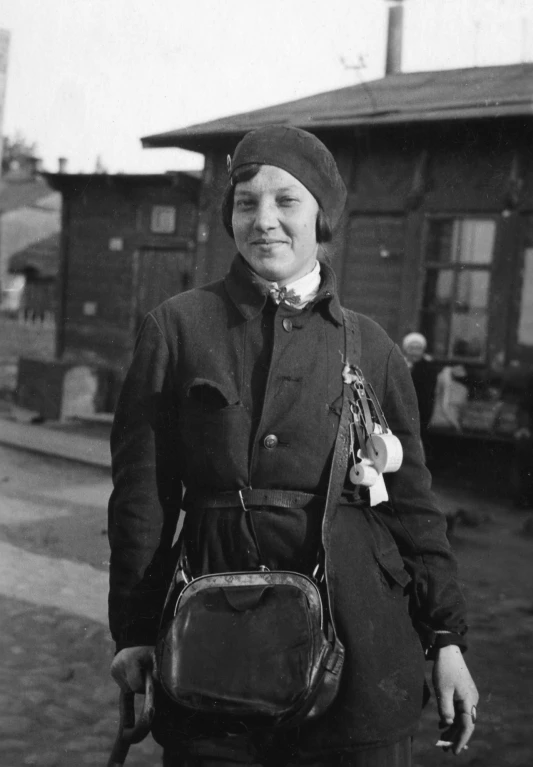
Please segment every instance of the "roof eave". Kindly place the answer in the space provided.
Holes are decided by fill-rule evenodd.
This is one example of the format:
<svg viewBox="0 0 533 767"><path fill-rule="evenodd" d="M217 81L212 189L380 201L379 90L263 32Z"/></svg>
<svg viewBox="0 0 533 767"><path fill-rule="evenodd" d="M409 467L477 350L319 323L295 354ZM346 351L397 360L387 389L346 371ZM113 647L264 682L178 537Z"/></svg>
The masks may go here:
<svg viewBox="0 0 533 767"><path fill-rule="evenodd" d="M277 119L276 123L293 125L312 131L321 131L383 125L490 119L500 119L510 117L533 117L533 102L522 102L514 104L500 104L451 107L443 109L400 111L341 116L337 115L331 121L325 115L309 116L299 120L289 119ZM204 126L194 126L176 131L141 138L143 148L179 148L202 153L212 143L242 137L247 131L266 123L259 122L255 124L226 125L216 130L213 128L206 130Z"/></svg>
<svg viewBox="0 0 533 767"><path fill-rule="evenodd" d="M74 173L62 173L42 172L41 174L51 188L62 193L68 190L87 188L89 184L104 186L122 186L130 184L141 186L148 184L160 186L175 186L194 189L200 189L200 179L187 171L172 171L167 173L149 174L129 174L125 173L109 174Z"/></svg>

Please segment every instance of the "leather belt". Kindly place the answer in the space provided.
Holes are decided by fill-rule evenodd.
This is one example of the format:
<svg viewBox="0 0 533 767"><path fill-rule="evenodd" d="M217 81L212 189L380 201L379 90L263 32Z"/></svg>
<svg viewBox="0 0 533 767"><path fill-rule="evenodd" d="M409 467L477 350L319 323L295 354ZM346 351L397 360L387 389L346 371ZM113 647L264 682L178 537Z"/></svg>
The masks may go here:
<svg viewBox="0 0 533 767"><path fill-rule="evenodd" d="M251 507L269 506L288 509L293 508L310 509L314 507L323 509L325 504L325 497L303 492L272 489L263 490L259 489L246 488L239 491L232 491L213 494L206 494L186 493L182 505L185 510L208 508L241 508L246 510Z"/></svg>

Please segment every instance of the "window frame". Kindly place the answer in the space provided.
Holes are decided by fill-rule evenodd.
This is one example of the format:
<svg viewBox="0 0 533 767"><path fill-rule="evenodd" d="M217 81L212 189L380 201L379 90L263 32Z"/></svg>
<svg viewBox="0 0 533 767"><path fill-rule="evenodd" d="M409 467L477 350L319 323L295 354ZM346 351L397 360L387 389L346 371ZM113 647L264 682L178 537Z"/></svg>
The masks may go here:
<svg viewBox="0 0 533 767"><path fill-rule="evenodd" d="M478 357L457 356L451 352L451 320L452 312L450 312L447 346L449 351L445 354L437 354L428 347L428 352L436 362L449 362L453 364L465 364L469 366L486 366L489 357L492 315L492 304L493 282L499 237L499 217L497 213L477 211L450 211L425 214L422 230L420 260L420 285L418 315L419 319L419 326L423 333L424 307L424 297L428 270L439 272L445 270L453 271L454 276L453 295L455 296L457 281L456 275L461 272L480 271L488 274L489 279L486 309L487 329L484 349L482 354ZM467 263L459 261L440 262L433 260L429 262L426 258L430 237L430 231L432 223L438 221L474 221L494 222L494 237L490 263Z"/></svg>
<svg viewBox="0 0 533 767"><path fill-rule="evenodd" d="M514 271L512 283L510 290L511 300L511 316L506 340L507 358L519 364L533 365L533 345L527 345L519 342L519 332L521 317L522 302L521 301L524 281L525 263L525 257L526 245L529 240L533 241L533 209L520 211L517 222L516 257L514 263ZM528 227L531 227L531 234L528 234Z"/></svg>
<svg viewBox="0 0 533 767"><path fill-rule="evenodd" d="M175 235L177 230L178 214L178 204L157 202L158 203L150 203L149 210L149 216L148 225L150 233L157 236L166 237ZM172 228L165 229L157 227L157 215L163 215L163 211L167 212L172 211L173 218L172 221Z"/></svg>

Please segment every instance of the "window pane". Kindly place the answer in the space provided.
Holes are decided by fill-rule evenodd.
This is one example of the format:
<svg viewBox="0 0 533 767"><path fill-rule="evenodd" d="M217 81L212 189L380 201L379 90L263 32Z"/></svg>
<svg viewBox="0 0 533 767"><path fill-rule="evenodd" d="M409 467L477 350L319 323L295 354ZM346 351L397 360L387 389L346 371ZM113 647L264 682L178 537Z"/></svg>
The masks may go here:
<svg viewBox="0 0 533 767"><path fill-rule="evenodd" d="M432 220L429 227L426 254L425 253L426 261L445 264L451 261L452 245L452 241L454 229L454 221L451 219L440 219L438 220Z"/></svg>
<svg viewBox="0 0 533 767"><path fill-rule="evenodd" d="M447 269L428 269L427 274L423 302L423 312L421 329L427 340L429 352L438 356L446 356L447 352L450 320L450 313L452 306L454 275L454 271Z"/></svg>
<svg viewBox="0 0 533 767"><path fill-rule="evenodd" d="M496 230L496 225L493 220L479 219L449 219L435 219L430 222L425 256L426 261L445 265L451 262L469 264L491 264Z"/></svg>
<svg viewBox="0 0 533 767"><path fill-rule="evenodd" d="M440 357L447 356L449 329L449 315L441 313L434 316L433 321L433 331L432 329L433 342L431 346L432 353Z"/></svg>
<svg viewBox="0 0 533 767"><path fill-rule="evenodd" d="M151 232L159 234L171 234L175 232L176 226L176 209L174 206L154 205L151 210L150 228Z"/></svg>
<svg viewBox="0 0 533 767"><path fill-rule="evenodd" d="M450 348L449 352L452 356L479 359L484 356L487 338L487 312L489 293L489 273L484 271L464 271L458 275L456 294L456 298L451 319Z"/></svg>
<svg viewBox="0 0 533 767"><path fill-rule="evenodd" d="M438 305L449 305L453 292L453 281L454 273L450 270L445 270L443 269L436 273L435 288L435 303Z"/></svg>
<svg viewBox="0 0 533 767"><path fill-rule="evenodd" d="M485 313L479 313L461 314L453 313L451 321L451 356L478 359L483 358L486 346L487 330L487 317Z"/></svg>
<svg viewBox="0 0 533 767"><path fill-rule="evenodd" d="M495 221L489 220L462 219L455 222L456 226L454 256L454 260L467 264L490 264L492 260L496 227Z"/></svg>
<svg viewBox="0 0 533 767"><path fill-rule="evenodd" d="M522 278L522 284L520 308L520 314L518 326L518 343L522 345L533 346L533 248L529 247L524 252L524 264Z"/></svg>
<svg viewBox="0 0 533 767"><path fill-rule="evenodd" d="M465 270L457 274L457 282L455 294L455 299L456 309L460 311L470 311L473 309L486 309L488 304L490 274L486 271Z"/></svg>
<svg viewBox="0 0 533 767"><path fill-rule="evenodd" d="M447 357L461 357L475 360L484 358L487 342L488 310L490 279L490 267L492 262L496 233L496 222L490 219L472 218L443 218L429 221L426 257L427 268L421 320L421 328L428 340L428 350L430 354ZM531 300L533 306L533 284Z"/></svg>

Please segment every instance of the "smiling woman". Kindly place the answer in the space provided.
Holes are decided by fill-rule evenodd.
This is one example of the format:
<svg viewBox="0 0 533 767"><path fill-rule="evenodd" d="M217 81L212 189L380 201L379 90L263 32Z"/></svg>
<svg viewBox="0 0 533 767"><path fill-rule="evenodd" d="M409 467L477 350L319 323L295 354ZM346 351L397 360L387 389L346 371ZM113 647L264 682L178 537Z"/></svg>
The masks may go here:
<svg viewBox="0 0 533 767"><path fill-rule="evenodd" d="M316 224L319 207L317 201L302 183L280 168L264 164L252 179L236 183L235 188L232 227L236 244L241 254L254 271L267 280L274 281L281 287L311 272L316 262L318 251Z"/></svg>
<svg viewBox="0 0 533 767"><path fill-rule="evenodd" d="M111 670L123 690L143 690L143 675L152 667L155 644L158 676L153 736L164 746L167 767L221 767L239 764L323 767L411 767L411 737L416 731L424 695L424 653L435 660L434 680L441 718L449 727L443 738L459 753L472 733L478 694L461 656L465 634L464 609L443 515L435 506L421 452L416 397L407 365L397 347L375 322L340 307L334 272L319 252L342 215L347 192L331 153L315 136L294 127L268 126L246 134L229 163L229 183L223 203L223 221L238 250L225 279L173 297L147 315L118 405L112 435L114 491L110 501L111 582L110 621L118 651ZM257 616L281 593L265 585L267 579L297 576L311 580L325 604L322 639L330 648L313 667L321 683L293 696L295 682L310 665L295 658L294 649L307 646L292 629L296 610L276 610L265 624ZM365 418L370 434L383 427L371 420L381 409L405 456L376 498L372 486L356 483L365 447L354 381L364 376L374 389ZM192 593L221 574L219 591L186 619L187 627L201 626L194 643L176 628L174 644L168 639L184 612L178 601L172 620L163 606L170 583L183 584L179 572L173 580L173 563L185 554ZM290 719L263 719L259 712L272 711L286 695L297 713ZM182 537L176 551L171 548L180 508L186 510ZM255 583L245 598L232 584L243 576ZM209 631L214 615L229 622ZM194 675L194 685L186 687L182 671ZM374 451L373 475L381 471ZM318 577L317 561L323 565L325 578ZM229 633L238 624L248 631ZM177 671L169 682L168 669Z"/></svg>

